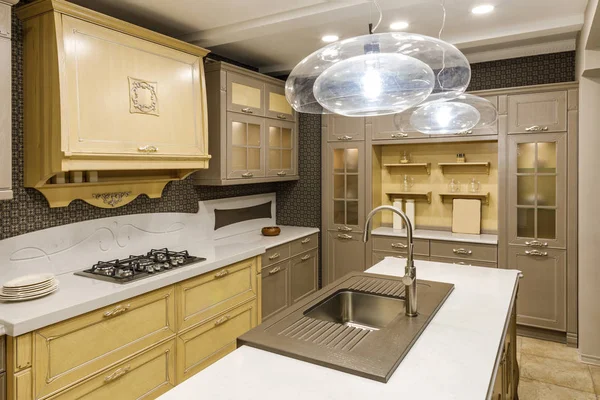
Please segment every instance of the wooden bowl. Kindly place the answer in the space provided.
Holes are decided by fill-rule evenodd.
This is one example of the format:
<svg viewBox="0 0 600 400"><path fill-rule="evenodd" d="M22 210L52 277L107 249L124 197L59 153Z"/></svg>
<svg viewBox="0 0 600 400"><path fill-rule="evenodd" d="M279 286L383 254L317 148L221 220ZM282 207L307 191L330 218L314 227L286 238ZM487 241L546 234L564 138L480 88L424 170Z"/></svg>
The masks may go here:
<svg viewBox="0 0 600 400"><path fill-rule="evenodd" d="M280 234L281 230L279 227L275 226L270 226L272 227L263 227L261 231L264 236L276 236Z"/></svg>

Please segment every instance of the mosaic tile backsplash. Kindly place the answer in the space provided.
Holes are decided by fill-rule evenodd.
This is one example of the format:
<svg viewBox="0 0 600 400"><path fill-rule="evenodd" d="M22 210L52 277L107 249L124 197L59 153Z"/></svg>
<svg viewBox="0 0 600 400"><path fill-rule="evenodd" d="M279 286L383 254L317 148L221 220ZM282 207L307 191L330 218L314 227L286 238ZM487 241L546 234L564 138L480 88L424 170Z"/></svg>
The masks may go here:
<svg viewBox="0 0 600 400"><path fill-rule="evenodd" d="M74 201L69 207L50 209L44 197L37 190L23 188L23 146L22 33L21 24L13 14L12 64L13 110L13 178L14 200L0 202L0 239L6 238L54 226L119 215L155 212L197 212L197 201L270 192L276 192L278 204L277 222L281 224L316 227L320 227L321 209L321 140L320 115L301 115L299 122L299 168L300 180L296 182L274 183L225 187L197 187L187 180L169 183L160 199L150 199L142 195L126 206L114 209L99 209L81 201ZM574 80L575 68L574 52L561 53L474 64L470 90L477 90Z"/></svg>

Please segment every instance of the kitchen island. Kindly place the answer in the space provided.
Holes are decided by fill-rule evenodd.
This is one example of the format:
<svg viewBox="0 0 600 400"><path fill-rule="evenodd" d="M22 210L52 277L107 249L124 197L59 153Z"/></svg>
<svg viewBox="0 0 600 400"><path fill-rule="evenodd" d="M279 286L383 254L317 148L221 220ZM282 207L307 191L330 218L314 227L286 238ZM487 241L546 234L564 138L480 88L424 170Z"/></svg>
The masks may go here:
<svg viewBox="0 0 600 400"><path fill-rule="evenodd" d="M203 371L161 396L161 400L195 399L199 397L214 399L375 399L447 399L476 400L492 398L495 384L505 361L505 338L511 326L520 272L515 270L460 266L451 264L422 261L416 261L418 279L453 283L456 287L386 384L363 378L261 350L243 346ZM404 261L390 256L366 271L383 275L402 276L404 271Z"/></svg>

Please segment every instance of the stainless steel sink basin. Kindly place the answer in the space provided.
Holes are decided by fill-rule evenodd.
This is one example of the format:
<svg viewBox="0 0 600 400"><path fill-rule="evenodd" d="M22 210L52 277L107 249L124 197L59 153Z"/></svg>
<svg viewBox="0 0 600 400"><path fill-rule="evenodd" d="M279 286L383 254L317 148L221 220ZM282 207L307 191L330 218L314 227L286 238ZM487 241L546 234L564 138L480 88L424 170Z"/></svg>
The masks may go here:
<svg viewBox="0 0 600 400"><path fill-rule="evenodd" d="M327 298L304 313L305 316L319 320L332 322L352 327L373 330L378 330L385 327L400 314L404 312L405 307L403 298L397 298L345 290L336 293Z"/></svg>
<svg viewBox="0 0 600 400"><path fill-rule="evenodd" d="M351 273L270 318L265 322L238 338L238 346L247 345L386 383L454 288L453 284L418 280L417 287L419 293L418 316L412 317L405 316L404 297L404 285L400 278L366 273Z"/></svg>

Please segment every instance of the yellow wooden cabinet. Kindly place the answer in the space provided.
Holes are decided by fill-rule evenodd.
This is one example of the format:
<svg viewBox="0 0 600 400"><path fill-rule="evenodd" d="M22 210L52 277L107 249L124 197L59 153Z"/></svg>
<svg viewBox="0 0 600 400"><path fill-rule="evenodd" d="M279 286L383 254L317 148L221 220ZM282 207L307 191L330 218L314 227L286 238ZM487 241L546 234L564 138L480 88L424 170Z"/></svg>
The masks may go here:
<svg viewBox="0 0 600 400"><path fill-rule="evenodd" d="M51 206L64 206L77 197L100 207L112 207L126 204L142 193L158 198L168 181L184 178L196 169L208 168L207 110L203 60L206 50L103 15L62 0L38 0L19 9L18 16L23 21L25 172L25 186L37 188L46 196Z"/></svg>
<svg viewBox="0 0 600 400"><path fill-rule="evenodd" d="M65 399L153 399L201 370L235 349L237 337L259 324L261 320L260 274L261 260L259 256L159 289L17 337L7 337L6 378L8 400Z"/></svg>

